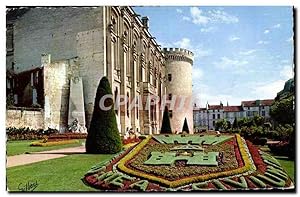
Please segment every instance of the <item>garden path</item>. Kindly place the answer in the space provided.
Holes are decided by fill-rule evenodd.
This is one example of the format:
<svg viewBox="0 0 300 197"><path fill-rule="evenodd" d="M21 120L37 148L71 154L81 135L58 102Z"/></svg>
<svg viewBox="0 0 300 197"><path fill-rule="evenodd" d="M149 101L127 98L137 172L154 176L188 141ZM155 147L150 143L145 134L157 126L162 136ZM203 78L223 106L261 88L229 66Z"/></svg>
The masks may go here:
<svg viewBox="0 0 300 197"><path fill-rule="evenodd" d="M29 164L47 160L64 157L68 155L75 154L80 154L85 153L85 146L81 146L77 147L74 147L61 149L55 150L46 151L38 152L34 152L27 154L16 155L7 157L7 162L6 166L7 168L17 166Z"/></svg>

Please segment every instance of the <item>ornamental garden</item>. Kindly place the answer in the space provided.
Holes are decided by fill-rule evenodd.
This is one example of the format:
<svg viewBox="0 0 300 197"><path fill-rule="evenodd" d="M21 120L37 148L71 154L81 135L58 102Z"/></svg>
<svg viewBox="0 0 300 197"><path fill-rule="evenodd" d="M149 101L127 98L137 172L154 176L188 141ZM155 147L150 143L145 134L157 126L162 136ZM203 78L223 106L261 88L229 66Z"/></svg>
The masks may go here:
<svg viewBox="0 0 300 197"><path fill-rule="evenodd" d="M268 154L258 150L252 143L244 140L238 135L165 135L149 136L136 145L119 154L110 161L106 163L100 163L94 166L86 174L84 178L84 182L92 187L102 190L115 191L187 191L210 190L258 190L291 189L294 187L292 182L277 160Z"/></svg>
<svg viewBox="0 0 300 197"><path fill-rule="evenodd" d="M249 141L244 140L239 134L205 134L192 135L186 134L172 134L170 122L167 115L168 111L166 107L164 114L163 122L160 135L155 135L141 136L140 141L117 154L113 159L108 162L101 162L92 167L84 176L83 181L88 186L104 191L118 191L122 192L131 191L170 191L241 190L286 190L294 188L294 184L280 164L274 157L258 149ZM92 121L86 144L86 148L87 152L96 153L108 153L119 152L120 148L120 141L117 135L113 134L117 130L114 126L114 122L113 110L103 111L97 106L94 107L94 116ZM110 90L107 79L103 79L100 84L96 98L95 103L106 93L110 94ZM185 120L183 131L188 131L188 127ZM101 90L101 86L106 87L108 91ZM109 131L104 129L107 126L104 124L108 124ZM100 117L105 118L106 121L102 121ZM101 121L102 127L97 126ZM108 136L115 136L104 140ZM108 121L111 115L112 121ZM99 116L100 118L94 118L95 116Z"/></svg>

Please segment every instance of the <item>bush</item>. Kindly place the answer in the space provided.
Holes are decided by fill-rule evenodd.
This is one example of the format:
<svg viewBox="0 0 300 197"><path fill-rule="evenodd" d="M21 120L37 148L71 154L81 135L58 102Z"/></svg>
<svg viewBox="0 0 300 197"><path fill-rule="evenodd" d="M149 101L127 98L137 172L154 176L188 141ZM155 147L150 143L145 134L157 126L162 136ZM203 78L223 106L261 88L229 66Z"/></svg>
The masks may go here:
<svg viewBox="0 0 300 197"><path fill-rule="evenodd" d="M104 103L105 107L112 107L108 110L101 109L99 104L101 99L104 95L112 95L111 87L107 78L103 77L100 81L97 91L94 105L94 109L86 142L86 152L94 154L113 154L121 151L122 147L122 143L121 138L119 134L114 108L113 102L112 98L107 98Z"/></svg>
<svg viewBox="0 0 300 197"><path fill-rule="evenodd" d="M235 117L232 127L233 128L235 129L238 128L238 122L236 117Z"/></svg>
<svg viewBox="0 0 300 197"><path fill-rule="evenodd" d="M167 105L164 110L163 119L162 121L161 132L159 133L164 134L172 134L171 123L170 125L169 113Z"/></svg>
<svg viewBox="0 0 300 197"><path fill-rule="evenodd" d="M182 130L182 132L186 132L189 133L189 129L187 121L187 120L185 117L184 124Z"/></svg>
<svg viewBox="0 0 300 197"><path fill-rule="evenodd" d="M289 143L287 142L280 142L276 144L269 144L268 146L271 151L272 152L277 155L282 155L289 156L290 152L289 154Z"/></svg>
<svg viewBox="0 0 300 197"><path fill-rule="evenodd" d="M57 130L48 128L48 130L39 129L37 130L31 129L27 127L28 128L23 128L8 127L6 130L7 139L8 141L15 140L34 140L43 139L44 136L48 136L52 134L58 134L58 132Z"/></svg>
<svg viewBox="0 0 300 197"><path fill-rule="evenodd" d="M257 137L252 140L253 144L258 145L264 146L267 142L267 138L259 138Z"/></svg>

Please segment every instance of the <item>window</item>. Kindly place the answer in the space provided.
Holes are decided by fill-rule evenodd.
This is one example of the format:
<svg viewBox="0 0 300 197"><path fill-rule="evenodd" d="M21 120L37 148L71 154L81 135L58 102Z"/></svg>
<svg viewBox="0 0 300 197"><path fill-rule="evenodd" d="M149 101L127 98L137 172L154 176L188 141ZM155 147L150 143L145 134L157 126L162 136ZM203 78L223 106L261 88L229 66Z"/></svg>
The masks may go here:
<svg viewBox="0 0 300 197"><path fill-rule="evenodd" d="M115 112L118 116L119 101L117 100L118 98L118 88L116 88L114 94L115 98L115 102L116 108Z"/></svg>
<svg viewBox="0 0 300 197"><path fill-rule="evenodd" d="M169 98L167 99L172 100L172 94L169 94L168 96Z"/></svg>
<svg viewBox="0 0 300 197"><path fill-rule="evenodd" d="M172 115L172 110L169 110L169 117L172 118L173 114Z"/></svg>
<svg viewBox="0 0 300 197"><path fill-rule="evenodd" d="M265 116L265 111L262 111L262 116Z"/></svg>
<svg viewBox="0 0 300 197"><path fill-rule="evenodd" d="M218 119L220 119L220 114L217 114Z"/></svg>
<svg viewBox="0 0 300 197"><path fill-rule="evenodd" d="M137 109L136 113L136 117L138 120L139 116L139 109L140 108L136 107L136 111ZM139 100L137 98L136 103L137 106L139 104Z"/></svg>
<svg viewBox="0 0 300 197"><path fill-rule="evenodd" d="M172 74L168 74L168 81L172 81Z"/></svg>
<svg viewBox="0 0 300 197"><path fill-rule="evenodd" d="M262 109L264 109L264 106L262 106Z"/></svg>
<svg viewBox="0 0 300 197"><path fill-rule="evenodd" d="M215 121L213 121L213 126L215 126Z"/></svg>
<svg viewBox="0 0 300 197"><path fill-rule="evenodd" d="M215 114L213 114L213 119L215 119Z"/></svg>
<svg viewBox="0 0 300 197"><path fill-rule="evenodd" d="M127 117L129 117L129 105L130 101L129 103L130 99L128 91L127 94L127 100L128 98L127 106L126 111L127 109Z"/></svg>

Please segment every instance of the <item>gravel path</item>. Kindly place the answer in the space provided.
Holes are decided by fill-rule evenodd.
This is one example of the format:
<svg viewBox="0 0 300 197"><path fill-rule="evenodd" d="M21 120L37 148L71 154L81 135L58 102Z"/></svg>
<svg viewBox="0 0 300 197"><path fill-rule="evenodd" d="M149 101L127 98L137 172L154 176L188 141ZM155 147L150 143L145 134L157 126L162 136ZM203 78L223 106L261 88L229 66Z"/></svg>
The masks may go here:
<svg viewBox="0 0 300 197"><path fill-rule="evenodd" d="M46 151L38 152L33 152L29 154L24 154L6 157L7 161L6 167L8 168L11 167L29 164L47 160L64 157L68 155L75 154L80 154L85 152L85 146L81 146L77 147L74 147L61 149L55 150Z"/></svg>

